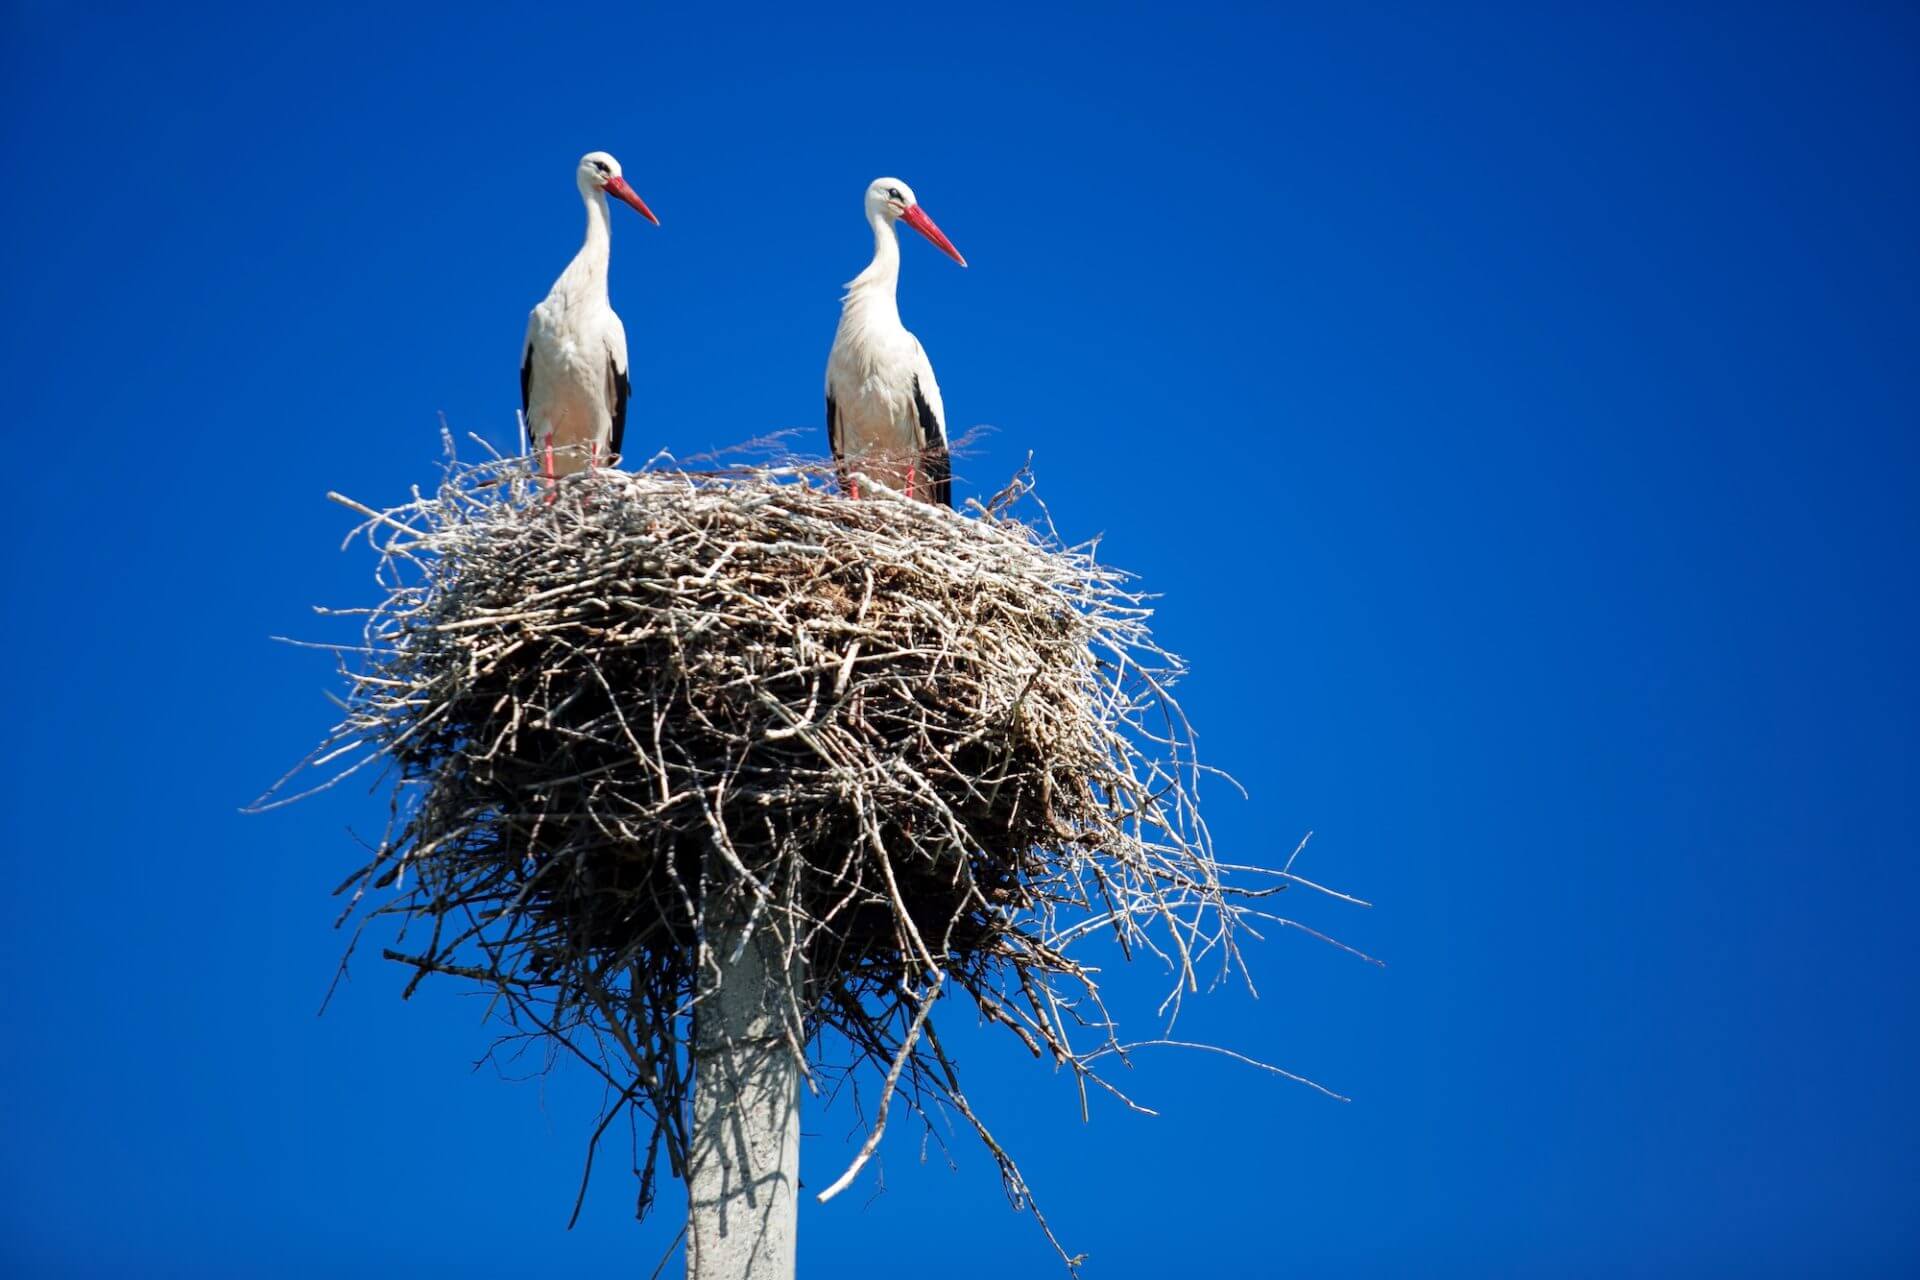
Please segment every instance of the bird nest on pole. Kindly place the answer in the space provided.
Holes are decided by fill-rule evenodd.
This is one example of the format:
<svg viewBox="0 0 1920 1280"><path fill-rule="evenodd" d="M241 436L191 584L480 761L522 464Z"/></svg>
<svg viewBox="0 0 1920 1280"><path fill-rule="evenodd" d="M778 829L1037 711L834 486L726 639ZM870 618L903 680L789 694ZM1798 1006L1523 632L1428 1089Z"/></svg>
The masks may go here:
<svg viewBox="0 0 1920 1280"><path fill-rule="evenodd" d="M1279 882L1235 887L1214 857L1194 800L1199 774L1187 725L1168 690L1181 664L1153 642L1144 598L1125 575L1012 514L1028 491L1023 477L971 516L890 495L847 501L805 465L597 472L546 486L518 460L450 465L439 491L384 512L354 505L378 554L382 599L365 613L364 644L340 649L350 688L344 720L311 761L332 777L383 765L392 783L393 820L370 861L341 887L367 919L397 915L405 924L388 956L418 971L477 981L494 993L515 1037L546 1038L602 1074L618 1093L605 1119L629 1110L642 1117L644 1214L661 1156L679 1177L687 1171L691 1018L725 918L774 938L797 974L783 1028L803 1071L822 1069L822 1040L844 1040L841 1069L870 1065L885 1082L863 1147L828 1195L845 1186L875 1149L891 1102L956 1111L989 1146L1016 1206L1033 1207L1018 1169L969 1104L930 1014L941 995L963 990L984 1019L1101 1088L1095 1062L1124 1049L1075 944L1101 933L1170 965L1175 1004L1201 968L1233 964L1236 927Z"/></svg>

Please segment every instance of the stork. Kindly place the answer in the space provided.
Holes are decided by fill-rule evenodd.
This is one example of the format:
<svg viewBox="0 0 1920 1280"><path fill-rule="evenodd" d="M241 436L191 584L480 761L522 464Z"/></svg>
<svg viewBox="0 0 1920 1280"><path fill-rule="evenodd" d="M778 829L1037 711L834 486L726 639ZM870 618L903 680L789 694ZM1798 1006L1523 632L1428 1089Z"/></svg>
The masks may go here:
<svg viewBox="0 0 1920 1280"><path fill-rule="evenodd" d="M588 215L583 246L530 315L521 364L523 422L529 447L542 450L547 477L576 472L621 451L629 393L627 346L623 325L609 303L607 284L610 244L608 193L625 202L657 226L659 220L623 178L620 164L609 154L595 150L580 158L575 178Z"/></svg>
<svg viewBox="0 0 1920 1280"><path fill-rule="evenodd" d="M902 219L964 268L967 262L918 204L909 186L895 178L879 178L865 190L865 214L874 234L875 254L866 269L846 285L842 312L826 370L826 412L829 441L844 486L857 499L859 486L849 473L855 469L910 496L951 507L950 461L941 394L930 363L919 341L901 323L895 295L901 257L894 223Z"/></svg>

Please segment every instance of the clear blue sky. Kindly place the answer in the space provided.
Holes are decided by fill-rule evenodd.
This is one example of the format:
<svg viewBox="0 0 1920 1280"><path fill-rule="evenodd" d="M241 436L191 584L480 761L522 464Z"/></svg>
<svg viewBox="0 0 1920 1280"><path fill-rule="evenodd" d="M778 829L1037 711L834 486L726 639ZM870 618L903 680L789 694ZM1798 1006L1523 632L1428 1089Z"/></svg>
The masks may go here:
<svg viewBox="0 0 1920 1280"><path fill-rule="evenodd" d="M366 600L369 568L326 489L384 502L433 477L438 424L510 440L523 318L578 244L577 155L609 148L665 225L616 212L612 292L633 341L632 451L696 451L785 426L815 429L839 285L866 261L861 189L882 172L906 178L973 267L907 244L902 308L937 363L953 425L997 430L961 467L961 494L995 488L1030 448L1058 523L1164 590L1161 633L1195 664L1185 695L1209 753L1253 794L1213 796L1215 833L1236 858L1277 861L1311 827L1307 872L1379 903L1294 902L1302 918L1388 960L1378 971L1291 932L1252 947L1260 1000L1228 991L1193 1008L1187 1034L1230 1042L1353 1096L1344 1106L1218 1058L1145 1056L1126 1082L1164 1116L1077 1115L1071 1086L999 1044L967 1042L965 1065L1091 1277L1909 1273L1920 1267L1920 976L1915 557L1920 446L1920 20L1909 5L1549 6L1057 9L950 4L803 13L792 7L133 6L14 0L0 8L0 338L10 459L0 964L6 973L0 1268L18 1275L647 1274L674 1216L636 1228L617 1151L578 1231L563 1232L594 1092L574 1076L516 1085L470 1067L488 1041L479 1004L447 987L398 1002L398 975L365 958L325 1018L314 1017L342 944L328 896L380 811L362 791L263 819L236 812L324 729L329 666L268 636L331 634L307 607ZM964 1139L952 1174L905 1130L885 1147L885 1190L803 1213L804 1274L1052 1275L1047 1247ZM806 1177L836 1174L853 1118L811 1114Z"/></svg>

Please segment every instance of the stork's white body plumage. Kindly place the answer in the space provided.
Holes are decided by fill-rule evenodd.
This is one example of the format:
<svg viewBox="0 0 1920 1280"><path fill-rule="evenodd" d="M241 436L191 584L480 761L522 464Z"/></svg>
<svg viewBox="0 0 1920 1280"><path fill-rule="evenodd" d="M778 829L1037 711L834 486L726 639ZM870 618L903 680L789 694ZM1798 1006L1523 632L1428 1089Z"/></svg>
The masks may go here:
<svg viewBox="0 0 1920 1280"><path fill-rule="evenodd" d="M858 280L850 287L828 364L827 384L836 458L903 492L911 465L931 448L945 450L945 408L931 364L917 339L900 321L891 284L882 289Z"/></svg>
<svg viewBox="0 0 1920 1280"><path fill-rule="evenodd" d="M611 192L657 223L651 212L623 180L618 163L607 153L593 152L581 159L576 180L588 215L584 245L529 317L521 369L524 423L530 449L543 453L548 470L556 475L576 472L621 452L630 388L625 330L609 299L610 222L607 194Z"/></svg>
<svg viewBox="0 0 1920 1280"><path fill-rule="evenodd" d="M865 209L875 237L874 257L868 267L848 285L826 372L826 404L829 441L847 489L858 497L857 471L909 496L951 506L950 472L944 403L930 362L917 338L901 322L897 302L900 251L894 223L903 217L964 267L965 260L917 205L909 188L895 179L882 178L869 186Z"/></svg>

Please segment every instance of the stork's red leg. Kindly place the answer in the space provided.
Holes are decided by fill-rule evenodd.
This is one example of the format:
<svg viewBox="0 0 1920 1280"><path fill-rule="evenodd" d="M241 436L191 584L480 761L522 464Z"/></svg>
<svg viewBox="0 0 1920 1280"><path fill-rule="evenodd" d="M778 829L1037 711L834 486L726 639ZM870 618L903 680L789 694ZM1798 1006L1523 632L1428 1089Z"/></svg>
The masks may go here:
<svg viewBox="0 0 1920 1280"><path fill-rule="evenodd" d="M554 460L552 432L550 428L544 435L544 447L543 470L548 489L546 500L550 505L555 499L556 474Z"/></svg>
<svg viewBox="0 0 1920 1280"><path fill-rule="evenodd" d="M589 468L588 473L591 477L597 473L598 463L598 440L590 442ZM581 498L582 510L589 509L591 502L591 489L583 493Z"/></svg>
<svg viewBox="0 0 1920 1280"><path fill-rule="evenodd" d="M906 493L911 500L915 495L917 471L917 466L910 466L907 480Z"/></svg>

